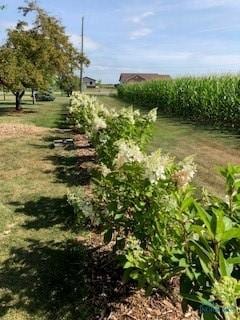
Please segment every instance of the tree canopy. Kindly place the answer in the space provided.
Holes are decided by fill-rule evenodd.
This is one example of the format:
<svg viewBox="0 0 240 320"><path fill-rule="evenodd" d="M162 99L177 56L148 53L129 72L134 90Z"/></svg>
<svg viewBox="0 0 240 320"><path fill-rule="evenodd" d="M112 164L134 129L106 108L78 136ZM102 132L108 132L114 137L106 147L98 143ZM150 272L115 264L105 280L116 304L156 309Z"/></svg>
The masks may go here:
<svg viewBox="0 0 240 320"><path fill-rule="evenodd" d="M16 97L16 109L19 110L22 96L27 88L36 89L45 89L55 76L72 74L74 69L79 67L80 63L83 58L73 46L70 41L68 36L65 32L64 28L59 20L53 16L51 16L43 9L39 7L35 1L27 1L26 6L19 7L19 11L25 16L31 14L33 15L33 23L29 25L26 21L22 20L17 23L16 27L12 29L8 29L6 42L0 48L0 82L8 89L13 92Z"/></svg>
<svg viewBox="0 0 240 320"><path fill-rule="evenodd" d="M78 77L76 76L74 72L75 68L73 64L68 71L60 74L57 81L59 88L65 92L68 96L70 96L74 90L78 90L80 86L80 82ZM83 54L79 53L76 59L79 65L83 64L87 67L90 63L89 59Z"/></svg>
<svg viewBox="0 0 240 320"><path fill-rule="evenodd" d="M58 81L59 82L57 82L60 89L64 91L67 95L68 96L70 96L71 95L73 91L75 91L79 89L79 79L76 75L72 74L64 74L60 76L59 75Z"/></svg>

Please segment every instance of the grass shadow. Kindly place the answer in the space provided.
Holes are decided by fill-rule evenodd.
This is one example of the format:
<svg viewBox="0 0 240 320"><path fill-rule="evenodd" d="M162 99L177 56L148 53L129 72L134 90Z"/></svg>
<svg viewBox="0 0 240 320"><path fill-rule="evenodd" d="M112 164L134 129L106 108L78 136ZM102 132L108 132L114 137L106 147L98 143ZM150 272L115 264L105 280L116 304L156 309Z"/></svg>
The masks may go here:
<svg viewBox="0 0 240 320"><path fill-rule="evenodd" d="M21 116L21 115L23 116L27 114L33 114L37 113L37 111L29 108L26 109L26 108L20 111L16 111L14 106L12 107L4 107L6 106L2 107L0 105L0 116Z"/></svg>
<svg viewBox="0 0 240 320"><path fill-rule="evenodd" d="M13 101L2 101L1 99L0 104L0 116L8 114L11 115L16 114L14 115L19 114L30 113L34 113L37 111L31 109L35 107L33 105L31 102L25 101L22 102L21 105L26 107L27 105L27 110L25 109L19 112L20 111L16 111L15 104Z"/></svg>
<svg viewBox="0 0 240 320"><path fill-rule="evenodd" d="M68 112L66 112L66 106L64 105L61 111L60 116L56 122L56 128L61 129L65 129L67 126L67 121L66 121L68 114Z"/></svg>
<svg viewBox="0 0 240 320"><path fill-rule="evenodd" d="M34 219L24 221L23 227L27 229L32 229L39 230L43 228L49 228L57 226L62 230L70 230L75 231L74 220L74 214L72 206L68 205L67 196L61 198L53 197L45 197L41 196L38 200L34 201L33 200L26 202L23 207L20 203L15 202L10 204L17 207L15 211L17 213L22 213Z"/></svg>
<svg viewBox="0 0 240 320"><path fill-rule="evenodd" d="M83 164L95 161L95 157L86 155L80 156L70 156L55 155L46 157L46 160L51 160L55 167L56 182L61 182L66 184L70 187L71 186L81 186L88 185L90 182L91 175L90 171L87 166L83 166Z"/></svg>
<svg viewBox="0 0 240 320"><path fill-rule="evenodd" d="M31 316L49 320L63 319L76 320L87 320L105 319L114 308L113 303L123 301L133 290L133 287L124 285L121 278L122 271L117 266L116 260L112 253L101 248L97 250L85 244L71 240L65 242L43 241L27 239L27 247L21 248L13 247L10 253L10 257L2 263L0 273L0 286L4 292L1 298L1 302L0 317L2 317L13 309L21 310L26 312Z"/></svg>

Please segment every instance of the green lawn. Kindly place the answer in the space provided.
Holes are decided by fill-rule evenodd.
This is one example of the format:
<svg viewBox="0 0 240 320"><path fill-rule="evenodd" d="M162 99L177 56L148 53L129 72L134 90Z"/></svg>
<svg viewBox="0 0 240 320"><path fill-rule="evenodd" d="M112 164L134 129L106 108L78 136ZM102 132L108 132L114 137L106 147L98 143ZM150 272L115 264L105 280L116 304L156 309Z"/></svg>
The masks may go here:
<svg viewBox="0 0 240 320"><path fill-rule="evenodd" d="M151 150L158 148L160 148L166 152L171 154L180 159L193 154L198 167L198 173L196 176L195 181L199 187L206 187L212 192L219 194L223 194L223 180L217 172L217 168L228 163L236 164L240 164L240 144L239 135L210 128L195 125L181 119L174 119L160 114L155 127L153 139L149 148ZM101 102L110 107L121 108L129 105L113 97L97 97Z"/></svg>
<svg viewBox="0 0 240 320"><path fill-rule="evenodd" d="M24 112L16 113L9 97L7 102L0 101L0 131L2 124L13 126L17 123L40 126L38 134L29 133L24 136L6 137L0 135L0 210L1 214L0 223L0 318L4 320L77 319L87 319L91 311L84 301L87 292L84 281L84 275L89 267L85 267L86 261L90 261L90 257L83 245L76 245L75 239L76 235L72 229L72 210L67 203L65 195L79 184L79 177L76 168L76 155L74 150L52 149L51 144L53 139L64 136L56 128L63 125L68 99L63 97L58 97L53 103L47 102L32 106L29 100L25 100Z"/></svg>
<svg viewBox="0 0 240 320"><path fill-rule="evenodd" d="M61 126L61 122L64 121L65 117L62 113L63 108L68 102L68 98L64 97L58 96L54 102L39 102L35 105L32 105L32 101L30 96L26 94L23 98L23 104L22 102L23 112L21 113L16 113L14 106L14 98L11 94L6 96L6 101L1 100L2 98L0 96L0 123L6 122L17 123L27 123L45 127L52 128Z"/></svg>

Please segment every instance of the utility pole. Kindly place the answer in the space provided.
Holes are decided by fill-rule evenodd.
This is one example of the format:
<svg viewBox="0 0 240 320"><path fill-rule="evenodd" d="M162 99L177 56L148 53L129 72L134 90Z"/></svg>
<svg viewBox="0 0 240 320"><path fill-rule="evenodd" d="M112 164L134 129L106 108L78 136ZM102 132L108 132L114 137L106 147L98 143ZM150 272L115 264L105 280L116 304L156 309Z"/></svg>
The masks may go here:
<svg viewBox="0 0 240 320"><path fill-rule="evenodd" d="M84 17L82 17L82 21L81 36L81 53L80 70L80 92L83 92L83 68L84 62L83 64L84 48Z"/></svg>

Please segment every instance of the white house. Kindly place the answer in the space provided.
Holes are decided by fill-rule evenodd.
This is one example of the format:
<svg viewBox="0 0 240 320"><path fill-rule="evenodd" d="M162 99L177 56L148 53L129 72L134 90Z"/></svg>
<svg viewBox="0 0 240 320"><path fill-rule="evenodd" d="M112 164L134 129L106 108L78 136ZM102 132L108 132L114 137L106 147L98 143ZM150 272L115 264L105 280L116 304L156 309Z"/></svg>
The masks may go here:
<svg viewBox="0 0 240 320"><path fill-rule="evenodd" d="M85 87L90 88L95 88L96 86L96 80L89 77L83 77L83 83Z"/></svg>

